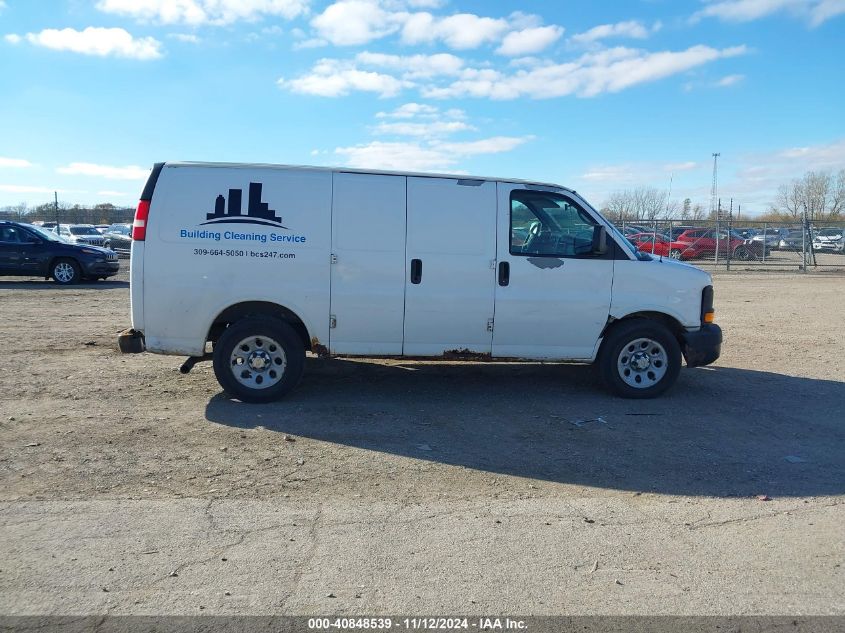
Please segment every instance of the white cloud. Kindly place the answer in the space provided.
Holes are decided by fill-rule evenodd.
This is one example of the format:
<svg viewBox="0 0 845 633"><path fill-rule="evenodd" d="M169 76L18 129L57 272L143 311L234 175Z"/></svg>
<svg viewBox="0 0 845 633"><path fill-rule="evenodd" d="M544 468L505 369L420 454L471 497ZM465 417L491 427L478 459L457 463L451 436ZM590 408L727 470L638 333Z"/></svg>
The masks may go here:
<svg viewBox="0 0 845 633"><path fill-rule="evenodd" d="M407 14L389 12L384 10L378 0L339 0L311 20L311 25L317 32L320 38L338 46L361 45L395 32L399 29Z"/></svg>
<svg viewBox="0 0 845 633"><path fill-rule="evenodd" d="M427 104L411 103L407 103L390 112L380 112L376 114L376 118L410 119L419 117L424 118L434 118L439 112L439 108Z"/></svg>
<svg viewBox="0 0 845 633"><path fill-rule="evenodd" d="M128 32L121 28L88 27L81 31L69 28L61 29L46 29L38 33L28 33L25 37L31 44L57 50L65 50L87 55L103 56L113 56L144 60L156 59L162 57L161 42L151 37L135 38Z"/></svg>
<svg viewBox="0 0 845 633"><path fill-rule="evenodd" d="M379 123L369 130L374 134L398 137L389 141L375 140L350 146L335 148L333 153L341 158L347 165L355 167L421 171L452 170L464 159L481 155L508 152L533 139L533 136L497 136L463 141L445 140L450 135L472 131L476 129L465 121L466 115L463 110L455 109L442 110L434 105L412 102L403 105L390 112L380 112L375 115ZM323 152L316 150L311 155L317 155Z"/></svg>
<svg viewBox="0 0 845 633"><path fill-rule="evenodd" d="M336 97L345 95L352 91L369 92L375 93L382 97L391 97L399 93L404 86L402 81L391 75L377 72L361 70L347 62L329 59L324 59L317 62L309 74L293 79L287 80L281 77L276 84L297 93L328 97Z"/></svg>
<svg viewBox="0 0 845 633"><path fill-rule="evenodd" d="M748 51L744 45L721 50L699 44L683 51L666 51L652 52L622 47L613 48L587 53L572 61L563 63L545 62L532 63L508 72L489 67L475 68L466 66L460 58L449 54L401 56L364 52L350 60L320 59L309 72L294 79L279 79L278 85L298 93L332 97L342 96L354 91L373 92L383 97L395 96L405 89L417 88L423 97L440 99L470 97L503 100L526 97L540 99L575 95L586 97L622 91L633 86L662 79L720 59L744 54Z"/></svg>
<svg viewBox="0 0 845 633"><path fill-rule="evenodd" d="M200 41L199 37L193 34L177 33L173 33L168 35L169 38L174 39L181 42L194 44L198 44Z"/></svg>
<svg viewBox="0 0 845 633"><path fill-rule="evenodd" d="M393 97L403 89L415 86L415 80L447 75L452 76L458 75L463 65L463 61L454 55L446 54L402 56L377 53L361 52L352 60L322 59L317 62L309 73L293 79L280 78L276 84L297 93L328 97L343 96L353 91L373 92L382 97ZM382 71L396 72L396 76Z"/></svg>
<svg viewBox="0 0 845 633"><path fill-rule="evenodd" d="M699 44L684 51L648 52L634 49L616 48L587 54L573 62L547 65L527 70L521 70L509 75L493 69L465 69L459 79L446 87L428 87L423 90L423 95L430 98L449 98L472 97L506 100L525 96L536 99L560 97L574 94L583 97L590 97L605 93L615 93L630 87L668 77L719 59L743 54L747 51L744 45L720 50Z"/></svg>
<svg viewBox="0 0 845 633"><path fill-rule="evenodd" d="M418 142L383 142L377 141L349 147L337 147L334 154L344 157L347 165L353 167L391 169L413 171L429 171L449 169L458 164L460 160L483 154L492 154L510 151L530 140L532 137L505 137L501 136L467 142L439 142L430 144Z"/></svg>
<svg viewBox="0 0 845 633"><path fill-rule="evenodd" d="M508 20L497 18L483 17L473 14L464 13L452 15L447 17L437 17L425 12L410 15L405 22L402 32L402 41L407 44L431 43L437 41L442 41L451 48L460 50L477 48L483 44L499 40L510 27Z"/></svg>
<svg viewBox="0 0 845 633"><path fill-rule="evenodd" d="M363 52L357 55L355 60L362 65L401 71L404 79L424 78L445 75L458 75L464 64L462 59L453 55L444 53L431 55L425 55L401 56L377 53Z"/></svg>
<svg viewBox="0 0 845 633"><path fill-rule="evenodd" d="M845 0L822 0L810 8L810 22L812 26L817 26L830 19L845 13Z"/></svg>
<svg viewBox="0 0 845 633"><path fill-rule="evenodd" d="M778 13L785 12L806 18L812 26L817 26L830 19L845 13L845 0L709 0L705 7L693 15L691 19L694 23L703 18L711 17L730 22L748 22Z"/></svg>
<svg viewBox="0 0 845 633"><path fill-rule="evenodd" d="M728 75L722 78L716 82L716 87L729 87L738 84L745 80L745 75L739 74L731 74L733 75Z"/></svg>
<svg viewBox="0 0 845 633"><path fill-rule="evenodd" d="M126 166L122 167L80 162L74 162L66 166L57 168L58 173L66 175L72 175L91 176L117 180L145 180L149 174L149 169L137 166Z"/></svg>
<svg viewBox="0 0 845 633"><path fill-rule="evenodd" d="M307 12L309 0L99 0L96 6L100 11L126 16L143 21L155 21L166 24L181 23L195 25L208 23L221 25L243 20L252 21L265 16L275 16L292 19Z"/></svg>
<svg viewBox="0 0 845 633"><path fill-rule="evenodd" d="M476 128L462 121L435 121L433 122L421 122L415 123L405 122L381 123L374 128L375 133L381 135L387 135L421 137L427 137L425 138L444 136L458 132L476 130Z"/></svg>
<svg viewBox="0 0 845 633"><path fill-rule="evenodd" d="M535 54L545 49L563 36L564 28L554 25L534 27L508 33L504 38L501 45L496 52L503 55L514 57Z"/></svg>
<svg viewBox="0 0 845 633"><path fill-rule="evenodd" d="M798 164L803 171L812 170L837 168L838 169L845 168L845 138L834 142L820 145L788 148L777 153L774 158L778 160L784 160Z"/></svg>
<svg viewBox="0 0 845 633"><path fill-rule="evenodd" d="M0 156L0 168L27 168L33 166L31 162L27 160L23 159L4 157Z"/></svg>
<svg viewBox="0 0 845 633"><path fill-rule="evenodd" d="M595 42L599 40L614 37L625 37L635 39L645 39L662 27L661 23L657 22L650 28L646 26L640 21L625 21L613 24L605 24L594 27L583 33L576 34L571 38L573 42L581 44L587 44Z"/></svg>
<svg viewBox="0 0 845 633"><path fill-rule="evenodd" d="M378 135L402 136L426 138L442 137L461 132L477 130L465 121L466 117L464 111L457 109L450 109L443 112L439 108L427 104L407 103L391 112L378 112L375 118L383 120L371 130Z"/></svg>
<svg viewBox="0 0 845 633"><path fill-rule="evenodd" d="M97 191L97 195L101 196L118 197L128 197L134 195L124 192L107 190Z"/></svg>
<svg viewBox="0 0 845 633"><path fill-rule="evenodd" d="M23 38L19 35L12 33L13 34L8 34L4 36L4 40L12 44L17 44L21 42Z"/></svg>
<svg viewBox="0 0 845 633"><path fill-rule="evenodd" d="M693 161L684 161L686 162L674 163L670 163L663 166L663 170L669 172L679 172L688 171L696 169L700 167L700 163Z"/></svg>

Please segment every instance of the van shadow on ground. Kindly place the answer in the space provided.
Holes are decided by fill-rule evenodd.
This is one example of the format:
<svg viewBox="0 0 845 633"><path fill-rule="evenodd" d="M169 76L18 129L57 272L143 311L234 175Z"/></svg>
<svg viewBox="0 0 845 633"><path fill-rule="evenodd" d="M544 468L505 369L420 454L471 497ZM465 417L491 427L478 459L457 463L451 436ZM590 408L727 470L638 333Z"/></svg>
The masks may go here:
<svg viewBox="0 0 845 633"><path fill-rule="evenodd" d="M601 389L587 366L476 363L466 364L409 363L389 366L363 361L309 359L302 383L286 400L268 405L246 405L218 394L207 403L206 418L215 423L248 429L258 424L268 429L343 445L520 477L605 488L673 494L715 496L807 496L845 493L845 383L723 367L684 370L674 389L660 400L632 401L612 397Z"/></svg>

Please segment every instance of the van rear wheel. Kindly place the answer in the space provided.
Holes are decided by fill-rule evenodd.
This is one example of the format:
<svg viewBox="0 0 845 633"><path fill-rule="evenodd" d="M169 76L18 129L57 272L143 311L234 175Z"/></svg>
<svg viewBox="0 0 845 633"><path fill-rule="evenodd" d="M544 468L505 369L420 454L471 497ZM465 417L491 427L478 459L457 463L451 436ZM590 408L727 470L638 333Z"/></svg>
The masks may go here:
<svg viewBox="0 0 845 633"><path fill-rule="evenodd" d="M281 320L268 317L247 317L229 326L222 334L214 349L213 365L217 380L224 390L241 401L253 403L266 403L282 398L298 384L304 369L305 350L301 339L289 324Z"/></svg>
<svg viewBox="0 0 845 633"><path fill-rule="evenodd" d="M622 397L636 399L654 398L663 393L674 384L680 372L682 360L680 345L670 330L661 323L647 319L632 319L628 321L622 321L613 328L603 343L598 360L600 372L605 383L611 391Z"/></svg>

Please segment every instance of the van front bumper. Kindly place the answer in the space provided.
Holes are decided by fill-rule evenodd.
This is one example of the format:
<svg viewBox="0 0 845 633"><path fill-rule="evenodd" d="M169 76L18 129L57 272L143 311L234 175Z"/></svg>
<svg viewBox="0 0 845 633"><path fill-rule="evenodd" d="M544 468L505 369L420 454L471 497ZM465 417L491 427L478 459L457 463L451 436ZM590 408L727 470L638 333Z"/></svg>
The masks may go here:
<svg viewBox="0 0 845 633"><path fill-rule="evenodd" d="M714 324L705 324L696 332L687 332L682 335L682 349L688 367L695 367L709 365L719 358L723 339L721 327Z"/></svg>
<svg viewBox="0 0 845 633"><path fill-rule="evenodd" d="M119 334L118 339L119 350L123 353L131 353L129 354L141 353L145 351L145 342L143 333L132 329L127 329Z"/></svg>

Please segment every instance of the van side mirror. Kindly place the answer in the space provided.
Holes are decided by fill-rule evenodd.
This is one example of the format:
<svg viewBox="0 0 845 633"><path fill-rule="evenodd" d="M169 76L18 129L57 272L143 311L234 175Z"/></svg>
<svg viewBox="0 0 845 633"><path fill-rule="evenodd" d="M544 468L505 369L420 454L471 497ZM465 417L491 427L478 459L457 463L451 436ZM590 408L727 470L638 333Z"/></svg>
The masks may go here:
<svg viewBox="0 0 845 633"><path fill-rule="evenodd" d="M607 243L607 232L605 227L601 225L598 225L594 227L592 242L592 252L596 255L602 255L606 254L608 250Z"/></svg>

